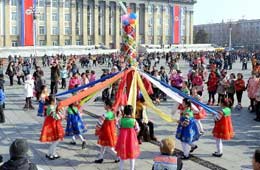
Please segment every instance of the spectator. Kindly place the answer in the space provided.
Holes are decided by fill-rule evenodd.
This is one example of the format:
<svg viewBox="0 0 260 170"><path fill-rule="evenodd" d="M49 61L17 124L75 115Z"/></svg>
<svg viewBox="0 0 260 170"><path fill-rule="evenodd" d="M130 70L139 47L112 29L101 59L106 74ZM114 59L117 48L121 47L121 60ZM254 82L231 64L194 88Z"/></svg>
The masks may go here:
<svg viewBox="0 0 260 170"><path fill-rule="evenodd" d="M26 104L25 102L24 110L30 109L34 110L34 108L32 104L32 101L31 100L33 96L34 86L34 80L32 78L32 74L31 76L30 74L26 76L26 79L24 87L25 96L26 100L25 98Z"/></svg>
<svg viewBox="0 0 260 170"><path fill-rule="evenodd" d="M50 86L51 90L51 94L54 95L58 92L58 85L60 77L60 71L58 63L55 61L52 63L51 72L51 84Z"/></svg>
<svg viewBox="0 0 260 170"><path fill-rule="evenodd" d="M242 109L241 101L242 99L243 92L245 89L245 82L244 82L242 73L238 73L237 76L237 80L235 82L235 87L237 99L238 105L237 104L237 109L240 109L238 110Z"/></svg>
<svg viewBox="0 0 260 170"><path fill-rule="evenodd" d="M9 77L10 81L10 86L13 86L13 78L16 73L15 72L15 66L13 61L11 61L8 66L6 72L6 73Z"/></svg>
<svg viewBox="0 0 260 170"><path fill-rule="evenodd" d="M94 70L91 70L90 75L90 80L88 81L92 82L96 80L96 75Z"/></svg>
<svg viewBox="0 0 260 170"><path fill-rule="evenodd" d="M174 170L181 170L183 166L182 160L178 158L174 155L175 143L173 139L169 137L164 139L163 139L160 144L160 149L161 155L157 156L154 158L154 162L152 170L167 170L165 169Z"/></svg>
<svg viewBox="0 0 260 170"><path fill-rule="evenodd" d="M5 98L5 94L1 86L0 87L0 123L4 123L5 121L4 109L3 111L4 108Z"/></svg>
<svg viewBox="0 0 260 170"><path fill-rule="evenodd" d="M256 114L256 118L254 120L258 122L260 122L260 82L259 80L256 86L256 90L257 89L255 94L255 98L256 106L255 104Z"/></svg>
<svg viewBox="0 0 260 170"><path fill-rule="evenodd" d="M212 71L211 72L209 75L208 82L207 82L209 97L208 101L208 105L214 105L215 101L215 96L217 88L218 79L216 73Z"/></svg>
<svg viewBox="0 0 260 170"><path fill-rule="evenodd" d="M64 64L60 74L61 76L61 81L62 79L61 83L61 87L62 85L61 89L65 89L66 87L66 78L68 78L68 73L65 65Z"/></svg>
<svg viewBox="0 0 260 170"><path fill-rule="evenodd" d="M260 149L256 149L252 159L253 170L260 170Z"/></svg>
<svg viewBox="0 0 260 170"><path fill-rule="evenodd" d="M39 99L41 94L41 90L42 86L46 83L45 82L43 78L44 74L40 67L38 66L37 65L36 70L33 74L33 77L35 81L34 81L36 96L37 102Z"/></svg>
<svg viewBox="0 0 260 170"><path fill-rule="evenodd" d="M252 72L252 76L249 79L247 85L247 90L248 96L250 100L250 104L249 108L250 112L254 112L256 108L255 107L255 100L256 96L257 86L259 80L256 76L254 72Z"/></svg>
<svg viewBox="0 0 260 170"><path fill-rule="evenodd" d="M10 155L10 159L1 166L0 165L0 170L38 170L37 166L35 164L31 163L27 157L27 153L29 149L29 147L27 141L23 139L16 139L11 145L9 151Z"/></svg>
<svg viewBox="0 0 260 170"><path fill-rule="evenodd" d="M233 106L234 102L235 87L235 78L236 78L234 73L231 73L227 82L227 90L226 88L227 95L231 102L231 107Z"/></svg>
<svg viewBox="0 0 260 170"><path fill-rule="evenodd" d="M76 86L80 86L81 84L81 82L78 76L78 73L73 73L73 76L70 78L69 83L69 90L75 88Z"/></svg>

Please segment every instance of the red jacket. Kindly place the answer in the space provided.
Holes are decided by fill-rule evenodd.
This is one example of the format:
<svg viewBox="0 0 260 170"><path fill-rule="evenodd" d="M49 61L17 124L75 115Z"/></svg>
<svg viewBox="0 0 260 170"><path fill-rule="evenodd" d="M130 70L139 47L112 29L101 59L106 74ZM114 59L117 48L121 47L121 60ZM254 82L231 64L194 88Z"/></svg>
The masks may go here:
<svg viewBox="0 0 260 170"><path fill-rule="evenodd" d="M245 89L245 83L243 79L237 79L235 82L235 90L238 91L244 91Z"/></svg>
<svg viewBox="0 0 260 170"><path fill-rule="evenodd" d="M207 84L209 93L210 92L216 92L218 84L218 79L216 75L216 73L211 72L209 76L209 77Z"/></svg>

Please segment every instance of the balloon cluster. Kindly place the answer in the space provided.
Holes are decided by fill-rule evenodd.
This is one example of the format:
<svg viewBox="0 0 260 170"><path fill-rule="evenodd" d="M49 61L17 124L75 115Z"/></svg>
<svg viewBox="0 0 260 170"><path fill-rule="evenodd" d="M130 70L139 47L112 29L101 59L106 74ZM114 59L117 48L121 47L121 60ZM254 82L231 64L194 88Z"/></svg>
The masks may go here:
<svg viewBox="0 0 260 170"><path fill-rule="evenodd" d="M137 61L136 59L137 55L136 46L136 20L137 16L136 14L131 12L131 10L128 10L127 14L123 15L121 18L122 22L123 36L123 41L121 49L121 56L128 61L131 66L137 65Z"/></svg>

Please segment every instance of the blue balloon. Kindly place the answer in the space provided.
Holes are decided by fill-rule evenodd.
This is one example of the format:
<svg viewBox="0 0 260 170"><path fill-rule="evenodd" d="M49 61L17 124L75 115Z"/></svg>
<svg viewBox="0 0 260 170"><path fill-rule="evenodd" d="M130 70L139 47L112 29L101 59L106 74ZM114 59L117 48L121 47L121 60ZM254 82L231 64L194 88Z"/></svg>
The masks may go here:
<svg viewBox="0 0 260 170"><path fill-rule="evenodd" d="M137 17L135 13L131 13L130 16L131 19L136 19Z"/></svg>
<svg viewBox="0 0 260 170"><path fill-rule="evenodd" d="M128 20L124 20L123 23L123 25L129 25L129 21Z"/></svg>

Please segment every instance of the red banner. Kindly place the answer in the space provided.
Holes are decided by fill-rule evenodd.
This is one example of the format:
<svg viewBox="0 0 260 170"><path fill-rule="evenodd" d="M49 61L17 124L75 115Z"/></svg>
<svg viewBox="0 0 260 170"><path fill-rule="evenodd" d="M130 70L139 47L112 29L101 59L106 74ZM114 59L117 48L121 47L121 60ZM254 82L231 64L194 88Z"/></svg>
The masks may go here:
<svg viewBox="0 0 260 170"><path fill-rule="evenodd" d="M174 30L174 39L173 43L175 44L179 44L180 42L180 6L178 5L174 5L174 11L173 9L174 13L174 16L173 14L174 20L174 28L173 26Z"/></svg>
<svg viewBox="0 0 260 170"><path fill-rule="evenodd" d="M33 33L34 35L33 26L33 16L32 12L30 15L28 11L33 7L33 0L24 0L24 46L33 46L34 44L34 38Z"/></svg>

